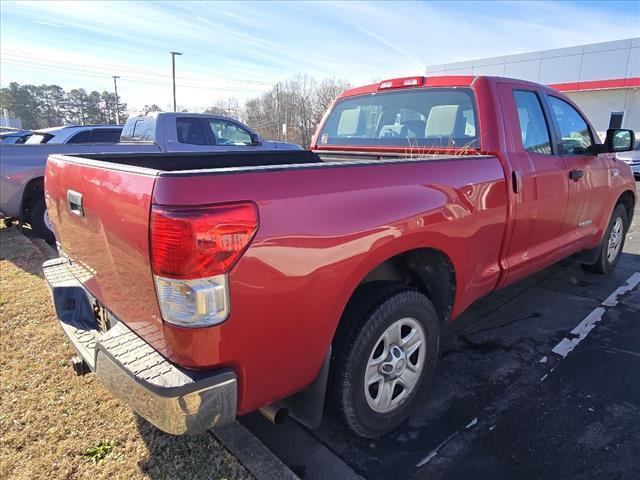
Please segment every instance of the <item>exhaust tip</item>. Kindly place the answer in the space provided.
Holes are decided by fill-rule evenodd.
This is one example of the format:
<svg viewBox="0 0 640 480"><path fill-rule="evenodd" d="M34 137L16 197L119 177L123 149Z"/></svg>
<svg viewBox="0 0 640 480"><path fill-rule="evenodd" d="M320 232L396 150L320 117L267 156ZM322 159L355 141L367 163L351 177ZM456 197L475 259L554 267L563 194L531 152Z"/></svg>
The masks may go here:
<svg viewBox="0 0 640 480"><path fill-rule="evenodd" d="M75 374L78 376L83 376L91 372L91 370L88 365L83 359L78 356L75 356L70 359L70 362Z"/></svg>
<svg viewBox="0 0 640 480"><path fill-rule="evenodd" d="M281 425L288 419L289 415L289 409L285 407L280 404L272 404L274 405L269 405L260 409L260 413L266 418L273 423L277 425Z"/></svg>
<svg viewBox="0 0 640 480"><path fill-rule="evenodd" d="M288 419L289 415L289 409L287 408L280 408L276 413L274 419L274 423L277 425L281 425Z"/></svg>

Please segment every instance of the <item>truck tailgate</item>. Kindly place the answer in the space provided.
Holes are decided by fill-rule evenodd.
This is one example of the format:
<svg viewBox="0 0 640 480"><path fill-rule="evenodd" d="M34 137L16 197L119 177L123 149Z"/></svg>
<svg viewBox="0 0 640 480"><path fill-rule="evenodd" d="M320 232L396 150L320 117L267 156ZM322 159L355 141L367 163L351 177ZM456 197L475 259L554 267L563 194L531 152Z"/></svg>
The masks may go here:
<svg viewBox="0 0 640 480"><path fill-rule="evenodd" d="M103 163L82 162L59 155L51 155L48 160L45 176L46 203L57 240L63 253L71 260L73 273L89 292L119 320L125 323L160 351L165 351L161 317L159 312L149 260L149 222L152 193L156 177L154 170L142 169L123 169Z"/></svg>

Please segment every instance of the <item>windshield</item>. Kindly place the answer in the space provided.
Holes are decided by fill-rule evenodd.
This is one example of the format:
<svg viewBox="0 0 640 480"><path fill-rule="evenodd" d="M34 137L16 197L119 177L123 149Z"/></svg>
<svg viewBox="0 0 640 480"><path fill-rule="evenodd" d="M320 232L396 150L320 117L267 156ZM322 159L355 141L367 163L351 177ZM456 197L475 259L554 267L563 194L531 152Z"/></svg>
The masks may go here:
<svg viewBox="0 0 640 480"><path fill-rule="evenodd" d="M330 114L318 138L318 145L399 146L418 146L460 148L479 148L479 136L475 103L472 91L467 88L429 88L376 93L346 98L337 102Z"/></svg>

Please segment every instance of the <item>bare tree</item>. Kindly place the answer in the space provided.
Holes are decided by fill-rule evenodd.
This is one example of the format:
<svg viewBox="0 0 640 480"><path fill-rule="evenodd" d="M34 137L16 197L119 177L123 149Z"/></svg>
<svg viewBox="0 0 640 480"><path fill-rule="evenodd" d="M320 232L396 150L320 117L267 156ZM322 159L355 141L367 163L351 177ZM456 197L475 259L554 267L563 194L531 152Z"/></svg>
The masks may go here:
<svg viewBox="0 0 640 480"><path fill-rule="evenodd" d="M324 112L335 98L349 86L346 81L333 78L325 79L319 83L309 75L301 74L279 83L260 97L247 101L243 113L243 120L265 138L285 140L308 147ZM282 124L286 124L286 139L283 133Z"/></svg>

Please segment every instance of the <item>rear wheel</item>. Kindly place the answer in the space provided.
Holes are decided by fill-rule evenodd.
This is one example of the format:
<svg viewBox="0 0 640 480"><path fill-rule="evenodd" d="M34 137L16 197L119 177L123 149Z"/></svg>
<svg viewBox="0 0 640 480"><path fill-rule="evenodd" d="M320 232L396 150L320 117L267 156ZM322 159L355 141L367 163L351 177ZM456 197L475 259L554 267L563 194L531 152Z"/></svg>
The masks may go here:
<svg viewBox="0 0 640 480"><path fill-rule="evenodd" d="M424 396L437 359L439 340L439 324L436 312L430 300L419 291L391 285L359 293L355 308L348 308L343 319L347 327L337 333L342 337L336 340L329 395L334 409L351 430L361 436L371 438L385 434L400 425L411 413Z"/></svg>
<svg viewBox="0 0 640 480"><path fill-rule="evenodd" d="M628 217L625 206L620 204L616 206L606 230L597 261L593 264L582 264L584 270L594 273L606 274L612 271L618 263L623 249L627 228Z"/></svg>
<svg viewBox="0 0 640 480"><path fill-rule="evenodd" d="M55 242L55 238L45 204L44 197L40 197L34 201L34 202L30 209L29 222L34 233L39 237L45 239L48 243L52 244Z"/></svg>

